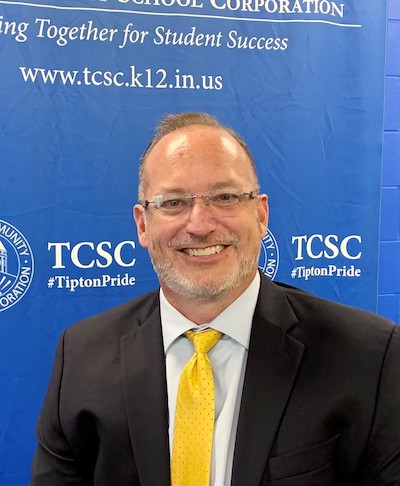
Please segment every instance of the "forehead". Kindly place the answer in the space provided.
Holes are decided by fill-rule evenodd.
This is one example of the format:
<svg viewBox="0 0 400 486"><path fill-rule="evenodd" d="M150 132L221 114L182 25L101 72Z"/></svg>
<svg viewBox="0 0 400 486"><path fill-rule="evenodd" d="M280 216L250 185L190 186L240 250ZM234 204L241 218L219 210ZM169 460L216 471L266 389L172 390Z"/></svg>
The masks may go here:
<svg viewBox="0 0 400 486"><path fill-rule="evenodd" d="M216 149L223 152L232 157L237 156L241 153L242 149L235 139L227 132L218 128L198 126L192 126L177 130L163 137L156 146L160 152L164 152L167 157L179 156L183 157L186 153L194 151L199 152L214 150Z"/></svg>
<svg viewBox="0 0 400 486"><path fill-rule="evenodd" d="M227 132L218 128L198 126L192 126L177 130L163 137L154 147L148 155L144 170L144 174L147 186L161 186L169 189L171 184L179 186L186 182L185 187L196 184L207 186L231 181L236 184L246 183L247 179L251 178L252 172L252 165L246 153L239 143Z"/></svg>

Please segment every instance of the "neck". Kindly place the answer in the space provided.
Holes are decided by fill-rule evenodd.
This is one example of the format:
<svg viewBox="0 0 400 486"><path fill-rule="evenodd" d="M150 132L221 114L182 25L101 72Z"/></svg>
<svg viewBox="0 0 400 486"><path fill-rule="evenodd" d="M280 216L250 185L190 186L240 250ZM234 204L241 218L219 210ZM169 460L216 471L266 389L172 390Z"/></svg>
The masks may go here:
<svg viewBox="0 0 400 486"><path fill-rule="evenodd" d="M206 300L195 297L191 298L174 293L167 287L161 284L165 297L171 305L189 320L198 325L209 323L212 321L236 300L248 287L252 281L252 280L243 288L242 286L235 289L212 300Z"/></svg>

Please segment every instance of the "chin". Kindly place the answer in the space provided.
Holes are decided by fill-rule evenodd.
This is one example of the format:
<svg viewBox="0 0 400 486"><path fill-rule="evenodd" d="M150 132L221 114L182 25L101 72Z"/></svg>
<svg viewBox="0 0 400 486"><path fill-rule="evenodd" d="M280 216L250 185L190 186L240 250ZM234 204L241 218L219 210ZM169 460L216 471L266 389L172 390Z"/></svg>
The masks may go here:
<svg viewBox="0 0 400 486"><path fill-rule="evenodd" d="M206 265L202 268L199 267L179 269L170 262L153 262L154 268L161 282L174 293L190 299L196 299L206 301L211 301L245 285L245 281L253 274L258 265L258 256L237 261L231 264L227 261L224 262L223 269Z"/></svg>
<svg viewBox="0 0 400 486"><path fill-rule="evenodd" d="M170 278L164 278L163 281L170 289L173 292L180 295L185 298L211 302L216 300L221 297L238 288L243 284L243 275L237 272L234 274L230 273L223 277L222 279L220 274L217 279L212 277L212 275L208 275L206 279L197 279L192 276L186 277L182 275L168 276Z"/></svg>

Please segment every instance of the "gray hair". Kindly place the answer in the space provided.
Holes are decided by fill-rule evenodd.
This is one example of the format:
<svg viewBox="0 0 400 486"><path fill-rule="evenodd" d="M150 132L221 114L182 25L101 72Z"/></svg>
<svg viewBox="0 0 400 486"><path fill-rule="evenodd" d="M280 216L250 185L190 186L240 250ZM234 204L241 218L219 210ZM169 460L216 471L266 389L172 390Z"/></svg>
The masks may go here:
<svg viewBox="0 0 400 486"><path fill-rule="evenodd" d="M183 113L170 114L160 120L156 127L154 136L151 139L146 149L140 158L139 169L139 180L138 195L141 202L144 198L144 167L149 154L156 144L165 136L179 129L192 126L203 126L220 129L226 132L234 138L238 144L242 147L249 159L257 186L259 185L256 170L255 163L251 153L247 145L240 135L232 129L224 125L211 115L201 112L181 112Z"/></svg>

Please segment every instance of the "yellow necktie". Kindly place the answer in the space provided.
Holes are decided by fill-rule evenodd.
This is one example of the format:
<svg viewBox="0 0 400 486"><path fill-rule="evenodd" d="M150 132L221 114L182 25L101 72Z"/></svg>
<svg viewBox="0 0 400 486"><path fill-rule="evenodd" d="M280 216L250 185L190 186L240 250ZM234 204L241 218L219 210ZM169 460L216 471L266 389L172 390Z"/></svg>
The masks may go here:
<svg viewBox="0 0 400 486"><path fill-rule="evenodd" d="M209 486L215 414L214 397L214 383L211 365L207 353L218 341L222 334L214 329L207 329L199 332L188 331L184 334L194 343L195 353L185 366L181 375L177 396L173 448L171 470L172 486Z"/></svg>

